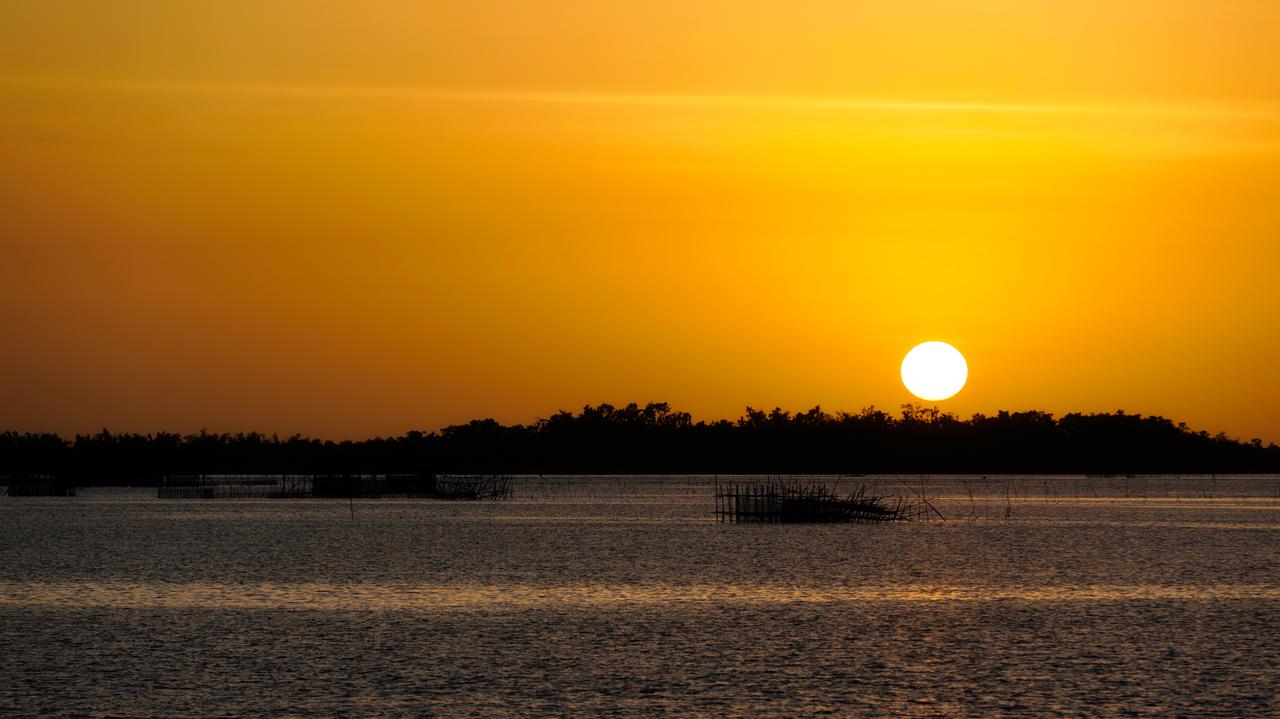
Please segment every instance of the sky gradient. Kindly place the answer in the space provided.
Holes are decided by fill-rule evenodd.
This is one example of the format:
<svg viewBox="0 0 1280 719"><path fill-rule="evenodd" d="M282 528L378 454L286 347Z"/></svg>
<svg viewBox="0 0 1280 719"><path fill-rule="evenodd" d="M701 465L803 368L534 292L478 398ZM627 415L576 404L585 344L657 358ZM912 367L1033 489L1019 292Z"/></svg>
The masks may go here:
<svg viewBox="0 0 1280 719"><path fill-rule="evenodd" d="M590 403L664 400L701 418L737 417L745 406L841 410L908 403L897 366L911 345L936 338L957 346L970 362L967 388L938 406L962 414L1009 409L1148 412L1240 437L1280 442L1280 52L1280 4L1273 2L830 2L567 2L563 0L439 2L86 2L10 0L0 12L0 428L52 432L246 430L351 438L423 429L489 416L513 423Z"/></svg>

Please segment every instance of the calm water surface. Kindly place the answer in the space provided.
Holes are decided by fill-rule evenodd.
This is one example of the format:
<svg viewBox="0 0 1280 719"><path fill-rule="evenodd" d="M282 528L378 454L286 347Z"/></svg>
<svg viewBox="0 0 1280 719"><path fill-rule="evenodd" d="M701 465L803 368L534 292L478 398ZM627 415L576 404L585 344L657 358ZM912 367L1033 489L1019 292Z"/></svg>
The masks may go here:
<svg viewBox="0 0 1280 719"><path fill-rule="evenodd" d="M90 490L76 498L0 498L0 715L119 717L256 716L791 715L1026 716L1280 716L1280 477L1025 478L883 477L860 479L886 492L928 495L947 520L872 526L716 525L709 477L629 478L519 478L516 501L497 503L411 501L157 500L149 490Z"/></svg>

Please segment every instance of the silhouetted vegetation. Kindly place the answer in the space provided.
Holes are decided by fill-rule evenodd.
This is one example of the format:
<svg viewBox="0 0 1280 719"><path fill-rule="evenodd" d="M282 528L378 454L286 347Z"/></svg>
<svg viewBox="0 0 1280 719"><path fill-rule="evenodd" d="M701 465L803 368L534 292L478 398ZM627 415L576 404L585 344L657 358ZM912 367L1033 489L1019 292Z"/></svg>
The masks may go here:
<svg viewBox="0 0 1280 719"><path fill-rule="evenodd" d="M828 414L817 407L802 413L748 409L738 420L697 421L663 403L589 406L577 414L562 411L528 425L507 426L487 418L429 433L413 431L398 437L339 442L247 434L115 434L105 431L67 441L53 434L0 433L0 474L54 474L84 484L147 484L166 474L493 473L1175 473L1280 472L1280 447L1199 432L1161 417L1124 413L1051 415L1043 412L1005 412L962 419L934 408L907 404L897 416L870 407L859 412Z"/></svg>
<svg viewBox="0 0 1280 719"><path fill-rule="evenodd" d="M867 523L908 520L914 516L922 516L925 502L908 506L902 497L893 498L870 493L865 486L859 486L845 496L838 495L823 482L788 479L771 479L763 481L717 483L715 489L716 507L714 511L717 522L724 523Z"/></svg>

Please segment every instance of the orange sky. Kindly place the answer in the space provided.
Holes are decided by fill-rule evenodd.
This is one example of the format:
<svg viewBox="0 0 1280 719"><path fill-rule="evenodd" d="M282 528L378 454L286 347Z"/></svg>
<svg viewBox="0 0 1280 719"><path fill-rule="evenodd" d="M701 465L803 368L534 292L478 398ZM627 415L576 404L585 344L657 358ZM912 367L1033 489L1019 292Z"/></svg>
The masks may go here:
<svg viewBox="0 0 1280 719"><path fill-rule="evenodd" d="M349 438L430 428L483 416L518 422L587 403L666 400L703 418L736 417L744 406L855 410L869 404L891 409L910 399L896 375L901 357L917 341L946 339L968 356L970 385L942 408L964 414L1001 408L1159 413L1213 431L1280 442L1280 66L1280 4L1270 1L722 1L570 2L563 0L220 2L8 0L0 10L0 427L24 430L251 430Z"/></svg>

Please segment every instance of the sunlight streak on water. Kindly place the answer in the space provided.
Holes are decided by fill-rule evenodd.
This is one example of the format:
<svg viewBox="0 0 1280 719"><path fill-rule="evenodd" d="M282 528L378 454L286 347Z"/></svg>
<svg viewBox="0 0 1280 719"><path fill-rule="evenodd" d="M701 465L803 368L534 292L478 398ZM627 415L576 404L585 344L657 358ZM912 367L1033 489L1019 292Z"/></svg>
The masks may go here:
<svg viewBox="0 0 1280 719"><path fill-rule="evenodd" d="M978 601L1070 602L1075 601L1171 601L1280 600L1280 585L1218 585L1196 586L1118 585L996 587L924 585L805 588L784 586L638 585L581 585L557 586L496 585L410 586L326 583L232 583L18 582L0 580L0 605L71 608L204 608L367 611L486 609L508 610L529 608L635 604L732 603L778 604L805 603Z"/></svg>

